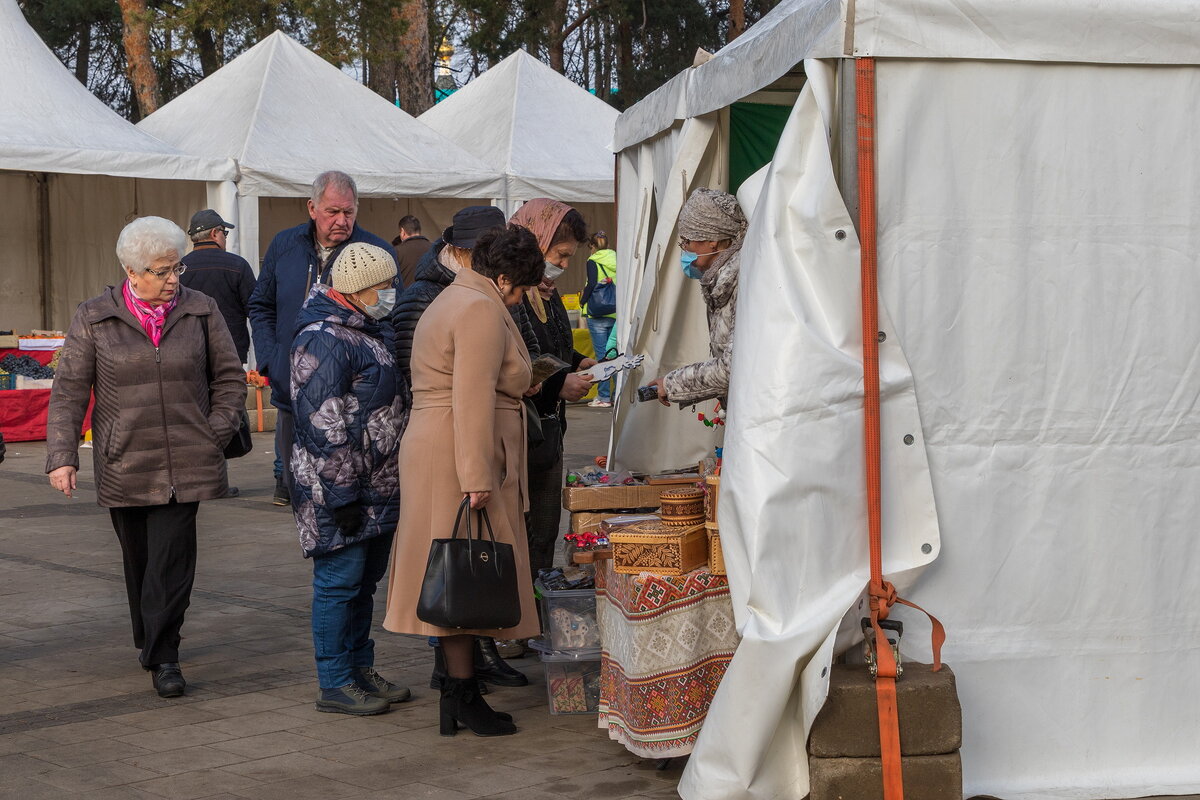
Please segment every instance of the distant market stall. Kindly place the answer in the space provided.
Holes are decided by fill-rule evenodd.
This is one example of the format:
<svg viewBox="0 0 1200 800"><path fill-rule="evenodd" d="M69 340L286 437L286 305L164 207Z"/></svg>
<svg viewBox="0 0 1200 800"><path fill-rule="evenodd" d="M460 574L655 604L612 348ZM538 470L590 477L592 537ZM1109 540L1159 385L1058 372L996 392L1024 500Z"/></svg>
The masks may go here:
<svg viewBox="0 0 1200 800"><path fill-rule="evenodd" d="M806 736L824 699L833 655L853 643L867 574L859 224L857 60L873 58L876 109L874 143L880 313L884 568L904 594L940 616L950 635L943 655L956 674L963 711L964 792L1020 800L1186 794L1200 792L1200 763L1185 732L1195 727L1192 676L1200 666L1196 519L1200 514L1200 370L1196 368L1200 157L1191 141L1200 107L1188 101L1200 83L1199 3L1156 0L1077 3L784 0L747 33L626 111L617 123L621 264L619 340L623 349L647 355L641 372L625 381L614 429L613 467L653 471L689 463L711 446L693 436L691 415L631 401L636 385L705 353L701 295L680 271L674 219L691 188L704 185L736 190L752 221L743 251L720 513L722 543L741 643L718 691L679 788L685 800L770 800L807 794ZM929 660L927 627L899 611L908 624L907 657Z"/></svg>
<svg viewBox="0 0 1200 800"><path fill-rule="evenodd" d="M237 168L229 158L190 156L137 129L97 99L69 72L29 26L15 0L0 0L0 205L5 222L4 251L0 273L0 329L24 334L35 328L65 329L77 304L121 277L113 248L121 228L134 215L156 214L183 221L217 191L218 182L233 180Z"/></svg>
<svg viewBox="0 0 1200 800"><path fill-rule="evenodd" d="M391 240L401 215L416 214L433 240L458 208L501 195L503 185L499 173L278 30L140 122L138 127L184 151L206 157L235 159L240 171L236 185L228 183L217 209L237 226L229 247L245 257L257 271L261 256L274 233L308 219L304 204L316 175L334 168L354 176L361 196L358 223L377 234Z"/></svg>
<svg viewBox="0 0 1200 800"><path fill-rule="evenodd" d="M518 50L421 115L419 120L505 176L503 190L494 200L511 215L524 201L537 197L551 197L579 209L592 232L602 230L615 235L614 158L610 145L618 111L523 50ZM578 292L584 287L587 249L581 247L573 266L558 282L564 292Z"/></svg>

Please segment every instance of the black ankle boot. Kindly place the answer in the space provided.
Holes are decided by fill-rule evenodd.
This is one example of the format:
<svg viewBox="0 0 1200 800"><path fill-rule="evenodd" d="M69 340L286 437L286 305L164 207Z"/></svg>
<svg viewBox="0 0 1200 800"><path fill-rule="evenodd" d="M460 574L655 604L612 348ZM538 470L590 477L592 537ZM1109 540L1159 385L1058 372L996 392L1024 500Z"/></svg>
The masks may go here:
<svg viewBox="0 0 1200 800"><path fill-rule="evenodd" d="M510 735L516 732L516 728L512 721L503 719L499 714L491 709L478 691L478 682L474 679L458 679L447 676L444 681L440 703L440 733L444 736L452 736L456 734L459 721L478 736L493 736Z"/></svg>
<svg viewBox="0 0 1200 800"><path fill-rule="evenodd" d="M440 646L434 646L435 660L434 668L429 685L431 689L441 690L446 676L446 671L445 662L442 650ZM489 693L487 686L481 679L478 682L479 693L485 695Z"/></svg>
<svg viewBox="0 0 1200 800"><path fill-rule="evenodd" d="M476 636L475 640L474 663L475 675L481 681L501 686L519 687L528 685L529 681L525 675L512 667L497 653L494 640L489 637Z"/></svg>

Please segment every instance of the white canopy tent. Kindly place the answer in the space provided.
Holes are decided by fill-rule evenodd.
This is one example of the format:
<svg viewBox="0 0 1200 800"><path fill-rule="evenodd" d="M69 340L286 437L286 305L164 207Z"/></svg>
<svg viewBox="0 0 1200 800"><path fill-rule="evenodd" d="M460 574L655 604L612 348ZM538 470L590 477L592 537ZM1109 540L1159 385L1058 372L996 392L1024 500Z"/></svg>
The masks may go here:
<svg viewBox="0 0 1200 800"><path fill-rule="evenodd" d="M143 132L111 110L79 83L27 24L15 0L0 0L0 175L0 204L5 221L0 238L0 327L21 330L44 326L64 328L77 304L120 277L113 248L122 225L137 215L156 214L180 220L206 200L206 185L216 195L218 183L233 179L237 169L230 159L190 156Z"/></svg>
<svg viewBox="0 0 1200 800"><path fill-rule="evenodd" d="M276 231L308 219L302 203L318 173L337 168L355 177L362 199L359 215L360 225L390 239L398 218L411 212L439 230L459 207L497 195L503 189L500 174L284 34L277 31L139 123L139 127L188 153L234 158L241 169L235 196L228 197L223 211L238 227L230 246L257 267L260 254Z"/></svg>
<svg viewBox="0 0 1200 800"><path fill-rule="evenodd" d="M944 658L954 668L964 709L964 791L1006 798L1109 798L1200 792L1200 764L1189 736L1200 714L1191 676L1200 666L1196 518L1200 510L1200 371L1196 367L1200 164L1190 134L1200 126L1200 105L1186 101L1200 86L1200 2L1082 2L885 0L785 0L744 36L627 111L617 124L622 244L621 343L651 356L646 376L705 354L699 291L680 276L673 228L681 201L695 185L724 186L728 169L730 103L753 98L792 105L772 162L738 191L751 217L743 258L719 523L742 642L716 698L680 786L686 800L802 798L809 789L804 750L808 728L824 700L831 657L850 643L867 577L856 183L854 57L877 58L876 170L883 405L884 567L903 594L941 617L949 633ZM708 444L679 445L698 431L677 414L645 404L620 409L615 426L615 463L652 470L681 463ZM906 657L928 660L927 625L902 611Z"/></svg>
<svg viewBox="0 0 1200 800"><path fill-rule="evenodd" d="M421 115L419 120L505 175L504 193L494 201L510 215L524 202L535 197L551 197L578 208L592 230L614 231L614 158L610 145L618 111L523 50L518 50ZM572 269L558 284L568 291L583 288L582 270ZM586 261L586 248L576 260Z"/></svg>

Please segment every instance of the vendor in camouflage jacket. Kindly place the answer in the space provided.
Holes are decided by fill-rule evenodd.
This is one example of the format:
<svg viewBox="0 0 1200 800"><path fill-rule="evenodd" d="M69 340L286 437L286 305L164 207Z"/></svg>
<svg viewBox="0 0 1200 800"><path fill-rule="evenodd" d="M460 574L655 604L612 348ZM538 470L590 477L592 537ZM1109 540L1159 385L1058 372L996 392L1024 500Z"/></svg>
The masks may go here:
<svg viewBox="0 0 1200 800"><path fill-rule="evenodd" d="M690 404L715 399L725 405L728 393L741 252L747 221L735 197L730 194L702 187L691 194L681 211L678 224L684 274L698 280L707 309L710 359L680 367L651 382L657 386L659 399L664 403Z"/></svg>

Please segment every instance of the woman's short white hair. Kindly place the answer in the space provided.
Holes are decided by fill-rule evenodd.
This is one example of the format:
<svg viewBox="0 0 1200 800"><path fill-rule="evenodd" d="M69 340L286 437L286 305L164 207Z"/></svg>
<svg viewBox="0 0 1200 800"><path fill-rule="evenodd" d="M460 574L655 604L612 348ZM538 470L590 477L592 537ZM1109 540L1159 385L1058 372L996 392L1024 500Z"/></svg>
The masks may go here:
<svg viewBox="0 0 1200 800"><path fill-rule="evenodd" d="M165 257L181 258L187 251L187 237L184 231L172 221L156 216L149 216L136 219L128 224L120 233L116 247L116 254L122 266L141 274L158 259Z"/></svg>

